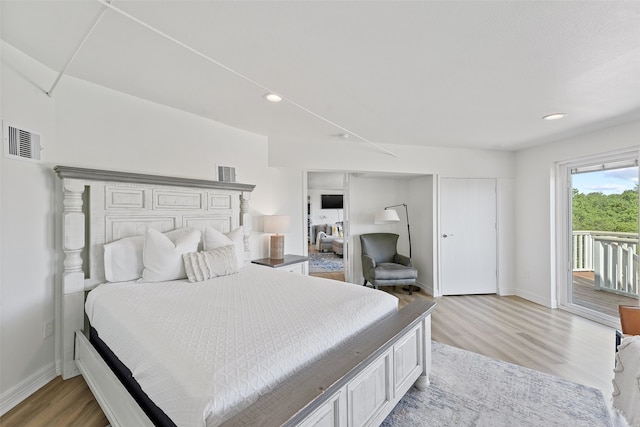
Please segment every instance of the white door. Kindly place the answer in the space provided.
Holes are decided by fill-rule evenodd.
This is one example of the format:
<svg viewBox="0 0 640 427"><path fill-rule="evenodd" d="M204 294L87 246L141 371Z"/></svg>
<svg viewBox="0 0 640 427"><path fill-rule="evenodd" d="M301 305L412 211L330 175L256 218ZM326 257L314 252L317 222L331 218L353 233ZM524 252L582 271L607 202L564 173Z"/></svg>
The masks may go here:
<svg viewBox="0 0 640 427"><path fill-rule="evenodd" d="M492 179L472 179L442 178L440 182L440 238L441 286L443 295L482 294L497 292L497 260L496 181Z"/></svg>

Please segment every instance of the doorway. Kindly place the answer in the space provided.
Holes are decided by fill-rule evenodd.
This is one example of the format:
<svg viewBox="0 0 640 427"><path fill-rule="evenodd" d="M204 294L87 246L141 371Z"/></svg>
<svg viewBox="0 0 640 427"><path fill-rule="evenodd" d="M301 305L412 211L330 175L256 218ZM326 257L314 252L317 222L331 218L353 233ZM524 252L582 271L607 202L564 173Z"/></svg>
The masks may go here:
<svg viewBox="0 0 640 427"><path fill-rule="evenodd" d="M616 328L619 324L618 305L639 305L638 274L638 152L623 152L623 153L592 157L562 165L559 171L560 183L566 190L565 199L558 204L567 227L559 226L559 232L564 234L559 247L566 255L564 274L559 265L559 300L561 308ZM562 249L562 241L566 242L566 253Z"/></svg>
<svg viewBox="0 0 640 427"><path fill-rule="evenodd" d="M497 293L497 199L495 179L472 179L442 178L440 182L440 257L441 287L443 295L482 294Z"/></svg>
<svg viewBox="0 0 640 427"><path fill-rule="evenodd" d="M307 172L307 217L308 237L309 275L343 281L345 280L345 265L347 265L348 251L345 244L347 235L346 222L348 196L345 192L345 174L336 172Z"/></svg>
<svg viewBox="0 0 640 427"><path fill-rule="evenodd" d="M571 168L572 277L569 284L571 288L571 303L586 309L617 318L619 305L638 305L638 167L634 160L622 161L598 165L588 165Z"/></svg>

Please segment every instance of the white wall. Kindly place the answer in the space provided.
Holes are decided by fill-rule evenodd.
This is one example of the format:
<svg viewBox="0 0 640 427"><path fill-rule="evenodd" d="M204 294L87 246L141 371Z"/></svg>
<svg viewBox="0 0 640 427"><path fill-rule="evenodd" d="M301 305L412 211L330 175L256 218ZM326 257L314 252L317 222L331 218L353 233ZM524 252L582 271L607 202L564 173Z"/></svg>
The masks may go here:
<svg viewBox="0 0 640 427"><path fill-rule="evenodd" d="M3 43L1 76L2 102L2 119L40 133L44 147L42 165L2 158L1 181L2 185L1 246L2 259L0 297L2 303L0 338L0 411L4 412L54 376L55 347L53 338L42 339L43 321L54 319L55 231L54 212L56 208L54 188L58 181L51 169L56 164L215 180L214 166L218 164L236 167L237 181L257 185L250 202L254 232L250 238L254 258L267 256L268 235L261 233L261 215L278 213L301 219L287 235L285 251L302 254L304 228L301 198L302 190L302 172L296 168L281 169L269 167L267 163L267 139L196 116L129 96L66 76L60 82L52 98L47 97L40 88L49 88L56 75Z"/></svg>
<svg viewBox="0 0 640 427"><path fill-rule="evenodd" d="M3 155L0 161L2 211L0 213L1 252L0 287L0 414L55 376L55 341L54 337L43 339L43 323L54 319L54 216L53 212L54 198L52 174L48 168L27 161L6 159ZM53 73L38 67L27 58L14 55L12 64L22 75L3 62L0 71L0 100L2 107L2 119L42 135L42 142L45 147L55 142L55 100L49 98L32 83L44 84L54 77ZM3 59L15 53L11 48L3 45L2 50Z"/></svg>
<svg viewBox="0 0 640 427"><path fill-rule="evenodd" d="M309 147L308 142L275 140L269 140L269 162L270 166L291 167L317 171L386 172L427 175L438 174L444 177L491 178L514 177L514 152L448 148L435 146L429 147L422 147L403 145L388 147L396 153L396 158L375 149L368 144L354 141L322 142L322 152L340 154L323 156L308 154L319 151Z"/></svg>
<svg viewBox="0 0 640 427"><path fill-rule="evenodd" d="M516 250L516 228L514 199L517 191L515 178L502 178L497 180L497 217L498 227L497 231L498 287L498 295L517 295L516 282L515 254Z"/></svg>
<svg viewBox="0 0 640 427"><path fill-rule="evenodd" d="M554 209L554 169L557 162L569 160L619 149L640 147L640 120L580 136L558 141L550 144L520 151L516 155L515 224L516 233L515 237L516 261L515 266L517 295L550 307L556 307L557 303L555 284L555 261L553 257L556 237L553 233Z"/></svg>
<svg viewBox="0 0 640 427"><path fill-rule="evenodd" d="M437 240L434 233L437 219L436 212L437 203L436 180L434 176L428 176L414 178L409 181L409 196L407 200L411 230L413 255L412 262L413 266L417 268L419 273L417 281L420 287L424 288L429 294L433 295L437 276L437 255L435 249L437 245ZM401 217L402 210L398 210Z"/></svg>

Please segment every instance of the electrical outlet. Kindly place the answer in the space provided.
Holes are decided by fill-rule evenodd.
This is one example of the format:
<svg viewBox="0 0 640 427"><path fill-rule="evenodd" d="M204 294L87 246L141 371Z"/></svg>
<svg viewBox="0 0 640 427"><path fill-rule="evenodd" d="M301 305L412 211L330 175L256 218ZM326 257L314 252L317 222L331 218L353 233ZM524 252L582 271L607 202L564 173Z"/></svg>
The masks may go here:
<svg viewBox="0 0 640 427"><path fill-rule="evenodd" d="M45 321L43 327L43 339L52 336L54 332L54 325L53 321Z"/></svg>

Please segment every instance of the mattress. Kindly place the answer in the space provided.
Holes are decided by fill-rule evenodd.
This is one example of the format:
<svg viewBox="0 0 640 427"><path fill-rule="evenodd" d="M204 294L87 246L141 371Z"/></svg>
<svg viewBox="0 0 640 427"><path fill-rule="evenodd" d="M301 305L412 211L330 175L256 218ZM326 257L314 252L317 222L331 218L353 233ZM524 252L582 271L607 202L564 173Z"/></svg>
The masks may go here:
<svg viewBox="0 0 640 427"><path fill-rule="evenodd" d="M128 368L142 389L161 410L179 426L217 425L253 403L257 398L291 375L324 355L332 348L397 310L397 298L383 292L352 284L290 273L256 265L248 265L238 273L197 283L178 281L155 283L105 283L91 291L87 297L86 310L90 323L98 332L101 339Z"/></svg>

